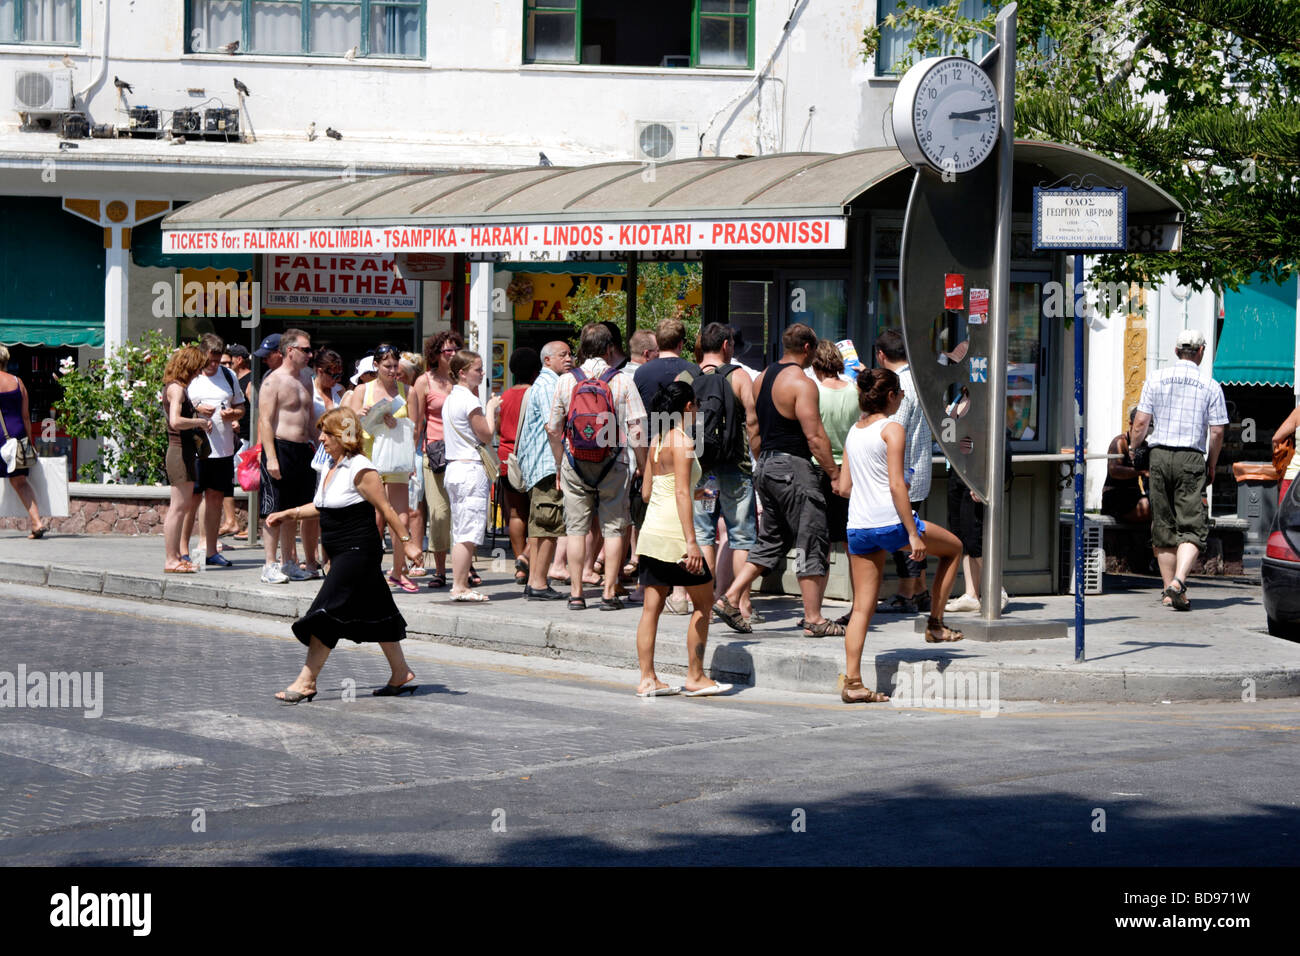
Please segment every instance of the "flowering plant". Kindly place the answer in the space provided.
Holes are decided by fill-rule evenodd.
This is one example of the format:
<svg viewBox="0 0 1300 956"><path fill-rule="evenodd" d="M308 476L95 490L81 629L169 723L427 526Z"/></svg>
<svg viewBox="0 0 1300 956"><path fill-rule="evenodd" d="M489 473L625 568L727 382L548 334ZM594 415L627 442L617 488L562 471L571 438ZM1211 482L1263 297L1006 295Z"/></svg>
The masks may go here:
<svg viewBox="0 0 1300 956"><path fill-rule="evenodd" d="M53 409L58 423L70 437L101 440L98 458L82 464L78 470L80 480L100 480L131 484L166 483L165 456L167 447L166 424L161 402L164 369L173 347L169 339L156 331L148 331L137 344L124 344L105 359L92 360L85 369L78 369L70 358L61 361L57 378L64 393Z"/></svg>

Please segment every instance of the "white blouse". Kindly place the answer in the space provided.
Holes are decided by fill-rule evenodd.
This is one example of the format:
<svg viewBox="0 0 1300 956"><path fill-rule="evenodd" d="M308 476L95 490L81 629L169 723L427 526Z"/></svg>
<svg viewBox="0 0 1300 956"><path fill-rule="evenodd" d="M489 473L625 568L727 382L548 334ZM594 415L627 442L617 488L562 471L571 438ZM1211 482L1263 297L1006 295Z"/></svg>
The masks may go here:
<svg viewBox="0 0 1300 956"><path fill-rule="evenodd" d="M373 464L365 455L357 454L343 459L331 474L326 471L321 471L313 504L319 509L330 509L347 507L366 501L356 487L356 480L365 470L376 470Z"/></svg>

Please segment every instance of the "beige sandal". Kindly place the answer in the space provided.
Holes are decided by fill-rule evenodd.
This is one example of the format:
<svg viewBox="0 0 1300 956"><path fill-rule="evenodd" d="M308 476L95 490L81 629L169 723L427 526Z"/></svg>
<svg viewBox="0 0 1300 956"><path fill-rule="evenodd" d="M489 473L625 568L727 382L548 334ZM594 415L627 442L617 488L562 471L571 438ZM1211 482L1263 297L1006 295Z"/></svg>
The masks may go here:
<svg viewBox="0 0 1300 956"><path fill-rule="evenodd" d="M865 687L860 677L853 679L844 679L841 691L841 700L846 703L871 703L888 702L890 699L888 695Z"/></svg>

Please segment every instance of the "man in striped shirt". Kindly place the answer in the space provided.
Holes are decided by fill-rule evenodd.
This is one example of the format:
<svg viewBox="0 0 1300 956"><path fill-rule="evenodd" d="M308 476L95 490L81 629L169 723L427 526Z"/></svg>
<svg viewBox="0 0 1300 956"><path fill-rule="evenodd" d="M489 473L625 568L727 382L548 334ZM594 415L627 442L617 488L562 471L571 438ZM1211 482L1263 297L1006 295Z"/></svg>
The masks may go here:
<svg viewBox="0 0 1300 956"><path fill-rule="evenodd" d="M1150 437L1150 497L1152 513L1152 543L1165 587L1162 603L1181 611L1190 610L1185 583L1192 565L1208 537L1208 519L1203 494L1215 471L1228 419L1222 388L1214 379L1201 377L1198 367L1204 357L1205 339L1198 330L1183 330L1176 341L1177 363L1150 376L1144 385L1132 429L1133 448L1140 445L1154 416L1155 428Z"/></svg>

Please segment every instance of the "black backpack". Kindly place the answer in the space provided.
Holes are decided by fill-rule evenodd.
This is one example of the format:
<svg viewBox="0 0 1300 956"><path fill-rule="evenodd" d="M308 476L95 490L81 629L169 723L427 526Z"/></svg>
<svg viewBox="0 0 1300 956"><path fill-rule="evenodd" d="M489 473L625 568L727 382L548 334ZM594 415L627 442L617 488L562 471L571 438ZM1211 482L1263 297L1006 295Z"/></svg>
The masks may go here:
<svg viewBox="0 0 1300 956"><path fill-rule="evenodd" d="M705 371L693 384L699 410L698 415L702 444L699 454L701 468L706 472L724 464L737 464L745 457L747 445L743 410L738 403L729 379L739 366L727 365Z"/></svg>

